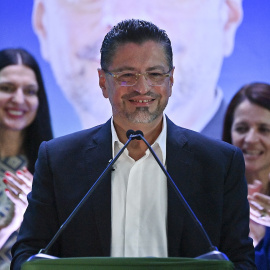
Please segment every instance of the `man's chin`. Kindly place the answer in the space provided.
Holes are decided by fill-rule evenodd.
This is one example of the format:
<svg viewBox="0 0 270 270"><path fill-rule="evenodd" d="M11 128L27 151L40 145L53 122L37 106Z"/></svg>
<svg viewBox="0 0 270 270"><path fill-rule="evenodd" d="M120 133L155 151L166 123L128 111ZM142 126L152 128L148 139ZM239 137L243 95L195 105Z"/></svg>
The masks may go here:
<svg viewBox="0 0 270 270"><path fill-rule="evenodd" d="M135 124L147 124L153 122L156 118L157 120L158 114L156 113L151 113L148 111L136 111L136 112L131 114L127 114L127 117L129 121Z"/></svg>

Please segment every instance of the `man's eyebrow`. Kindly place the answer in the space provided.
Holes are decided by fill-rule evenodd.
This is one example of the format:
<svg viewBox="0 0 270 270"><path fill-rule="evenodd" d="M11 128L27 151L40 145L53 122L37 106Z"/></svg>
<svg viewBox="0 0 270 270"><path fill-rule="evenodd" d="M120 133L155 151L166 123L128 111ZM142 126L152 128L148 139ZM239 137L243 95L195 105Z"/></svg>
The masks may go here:
<svg viewBox="0 0 270 270"><path fill-rule="evenodd" d="M165 67L162 65L155 65L157 66L153 66L146 69L146 71L159 70L165 71Z"/></svg>
<svg viewBox="0 0 270 270"><path fill-rule="evenodd" d="M114 72L131 71L136 71L136 69L132 67L128 66L122 66L124 67L120 67L116 69L111 70Z"/></svg>

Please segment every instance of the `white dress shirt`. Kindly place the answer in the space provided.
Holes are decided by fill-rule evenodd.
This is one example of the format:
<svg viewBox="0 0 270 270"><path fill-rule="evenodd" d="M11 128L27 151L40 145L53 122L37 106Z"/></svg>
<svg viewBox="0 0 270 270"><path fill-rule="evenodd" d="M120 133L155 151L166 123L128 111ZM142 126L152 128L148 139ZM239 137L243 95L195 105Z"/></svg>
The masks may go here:
<svg viewBox="0 0 270 270"><path fill-rule="evenodd" d="M148 149L143 157L136 161L129 156L127 148L125 150L115 164L112 174L112 200L111 198L112 223L111 257L146 257L150 256L159 257L168 257L167 244L167 180L165 175ZM160 161L165 165L166 157L166 146L167 128L165 115L163 117L163 127L160 135L152 146ZM117 154L124 145L119 141L112 121L111 130L112 128L112 143L113 157Z"/></svg>

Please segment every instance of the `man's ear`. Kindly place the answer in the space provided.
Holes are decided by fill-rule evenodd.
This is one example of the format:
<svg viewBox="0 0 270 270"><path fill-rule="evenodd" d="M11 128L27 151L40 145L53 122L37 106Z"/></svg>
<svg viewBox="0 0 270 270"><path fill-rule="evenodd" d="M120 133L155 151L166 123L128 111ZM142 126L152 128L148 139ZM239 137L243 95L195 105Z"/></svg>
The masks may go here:
<svg viewBox="0 0 270 270"><path fill-rule="evenodd" d="M232 52L234 48L234 43L236 31L241 22L242 22L243 16L242 0L224 0L222 14L223 12L224 18L224 56L229 56Z"/></svg>
<svg viewBox="0 0 270 270"><path fill-rule="evenodd" d="M98 69L99 83L99 85L102 91L104 97L106 98L110 97L108 95L108 92L106 86L106 80L105 73L102 69Z"/></svg>
<svg viewBox="0 0 270 270"><path fill-rule="evenodd" d="M49 50L48 41L47 30L45 24L45 8L43 0L34 0L34 4L32 14L32 26L39 40L42 55L45 60L49 60Z"/></svg>
<svg viewBox="0 0 270 270"><path fill-rule="evenodd" d="M170 95L169 96L173 95L172 94L172 88L174 81L174 75L173 77L175 68L174 66L171 72L170 83Z"/></svg>

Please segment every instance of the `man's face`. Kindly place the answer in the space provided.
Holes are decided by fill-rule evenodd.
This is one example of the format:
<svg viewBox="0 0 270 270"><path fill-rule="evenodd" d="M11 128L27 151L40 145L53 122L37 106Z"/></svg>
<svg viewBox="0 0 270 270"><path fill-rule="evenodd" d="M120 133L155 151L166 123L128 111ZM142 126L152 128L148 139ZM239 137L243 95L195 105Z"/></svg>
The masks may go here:
<svg viewBox="0 0 270 270"><path fill-rule="evenodd" d="M230 54L234 37L234 30L239 20L235 19L233 11L237 10L231 2L238 2L242 0L159 0L153 1L135 0L40 0L36 0L36 6L33 18L34 25L40 39L44 57L51 63L53 71L59 84L62 88L70 101L81 108L90 111L99 98L98 83L96 76L96 70L99 66L99 51L103 38L110 28L123 19L134 18L149 20L161 28L166 30L172 42L174 57L174 64L176 69L174 98L177 102L177 106L189 102L201 92L206 99L210 91L213 97L224 56Z"/></svg>
<svg viewBox="0 0 270 270"><path fill-rule="evenodd" d="M109 98L112 108L114 120L119 125L123 125L133 123L151 123L162 118L162 114L168 102L168 100L171 94L173 79L173 70L172 70L169 77L165 77L156 85L156 83L150 80L146 80L145 75L140 75L134 84L130 86L121 85L120 81L115 78L111 75L102 71L99 72L100 78L100 85L103 91L103 95L107 98ZM112 62L109 66L108 71L116 75L122 75L122 77L129 78L133 74L143 74L147 72L153 76L157 74L163 74L169 72L169 66L167 62L164 50L162 45L153 41L147 41L142 44L128 43L121 45L117 48L112 60Z"/></svg>
<svg viewBox="0 0 270 270"><path fill-rule="evenodd" d="M104 0L50 0L42 1L36 0L36 11L33 15L33 23L39 36L41 43L41 47L44 58L50 62L57 81L70 101L75 103L79 103L82 108L86 110L92 100L89 100L101 95L97 92L98 80L96 73L99 64L101 43L108 30L102 23Z"/></svg>

